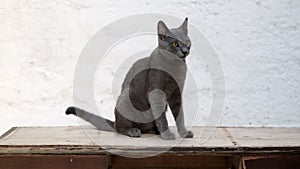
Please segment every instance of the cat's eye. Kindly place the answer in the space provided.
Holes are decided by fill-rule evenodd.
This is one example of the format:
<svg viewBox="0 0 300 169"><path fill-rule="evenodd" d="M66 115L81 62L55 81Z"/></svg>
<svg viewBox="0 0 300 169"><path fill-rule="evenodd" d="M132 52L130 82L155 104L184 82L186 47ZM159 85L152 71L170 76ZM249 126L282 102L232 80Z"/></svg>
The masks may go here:
<svg viewBox="0 0 300 169"><path fill-rule="evenodd" d="M178 47L179 43L178 45L178 42L174 42L171 44L175 47Z"/></svg>

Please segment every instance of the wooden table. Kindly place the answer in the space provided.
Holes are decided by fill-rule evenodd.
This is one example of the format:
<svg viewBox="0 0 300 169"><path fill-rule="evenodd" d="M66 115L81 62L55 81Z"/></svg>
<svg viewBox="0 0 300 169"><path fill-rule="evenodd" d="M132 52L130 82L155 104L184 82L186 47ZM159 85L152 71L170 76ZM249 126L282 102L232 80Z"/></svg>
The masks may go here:
<svg viewBox="0 0 300 169"><path fill-rule="evenodd" d="M228 127L210 128L192 127L195 135L194 139L179 139L170 141L162 140L157 135L143 135L142 138L132 138L115 133L99 131L92 127L88 126L78 126L76 127L19 127L13 128L0 137L0 169L101 169L110 168L117 169L122 168L126 169L149 168L193 168L216 169L265 169L269 168L276 169L293 169L300 168L300 128L232 128ZM213 130L215 131L205 143L200 137Z"/></svg>

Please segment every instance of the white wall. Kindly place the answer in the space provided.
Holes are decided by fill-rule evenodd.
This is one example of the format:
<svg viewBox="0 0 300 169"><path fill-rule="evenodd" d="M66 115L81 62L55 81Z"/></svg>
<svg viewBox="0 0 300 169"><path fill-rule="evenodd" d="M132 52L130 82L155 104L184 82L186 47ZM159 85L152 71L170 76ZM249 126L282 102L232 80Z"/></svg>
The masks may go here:
<svg viewBox="0 0 300 169"><path fill-rule="evenodd" d="M233 126L300 126L300 30L300 1L296 0L292 1L284 0L273 1L257 0L241 1L177 0L155 1L129 0L125 1L113 0L105 2L94 0L12 0L8 1L0 1L0 90L0 134L14 126L53 125L79 125L77 118L65 116L64 111L66 107L73 104L72 92L73 76L77 60L83 48L89 39L99 30L106 25L125 16L148 12L162 13L171 15L181 18L188 16L190 22L205 34L215 47L224 69L226 86L226 107L220 125ZM199 118L197 125L204 125L204 118ZM109 114L104 114L109 117L114 117ZM207 94L204 90L203 95Z"/></svg>

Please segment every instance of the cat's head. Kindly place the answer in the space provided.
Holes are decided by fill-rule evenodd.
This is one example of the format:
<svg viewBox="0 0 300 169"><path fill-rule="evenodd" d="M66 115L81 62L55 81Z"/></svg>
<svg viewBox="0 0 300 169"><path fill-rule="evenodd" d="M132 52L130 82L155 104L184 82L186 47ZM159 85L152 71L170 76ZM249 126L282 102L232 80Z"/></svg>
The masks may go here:
<svg viewBox="0 0 300 169"><path fill-rule="evenodd" d="M158 24L157 28L158 34L158 47L161 49L166 50L178 56L179 58L184 59L189 54L191 46L191 42L188 36L188 30L187 26L188 22L188 18L185 18L185 19L182 25L177 28L175 28L169 29L163 21L159 21Z"/></svg>

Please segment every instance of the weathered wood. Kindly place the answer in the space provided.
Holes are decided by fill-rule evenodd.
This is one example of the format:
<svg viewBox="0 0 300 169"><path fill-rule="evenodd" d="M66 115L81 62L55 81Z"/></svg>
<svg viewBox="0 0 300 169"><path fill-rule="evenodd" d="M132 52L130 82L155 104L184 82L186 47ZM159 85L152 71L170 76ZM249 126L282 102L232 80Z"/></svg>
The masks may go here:
<svg viewBox="0 0 300 169"><path fill-rule="evenodd" d="M295 169L300 167L300 155L282 156L269 156L265 155L267 156L257 156L253 157L253 156L248 157L246 156L242 158L243 164L243 169Z"/></svg>
<svg viewBox="0 0 300 169"><path fill-rule="evenodd" d="M106 169L108 166L107 161L107 157L103 156L89 155L90 156L84 155L58 155L60 156L54 155L33 155L35 156L27 155L0 155L0 168L3 169Z"/></svg>
<svg viewBox="0 0 300 169"><path fill-rule="evenodd" d="M298 160L300 157L300 128L216 128L214 133L206 142L202 143L203 140L199 140L200 134L209 135L207 134L215 128L207 128L203 130L199 127L194 127L193 131L196 137L192 139L182 139L178 137L177 140L170 141L162 140L157 135L145 135L141 138L131 138L120 134L100 131L90 126L82 126L78 127L26 127L14 128L9 131L0 138L0 168L20 169L23 168L80 168L91 168L100 169L109 167L114 169L131 168L135 169L142 168L196 168L219 169L227 168L242 169L262 169L266 166L274 168L283 166L286 168L300 166ZM157 156L137 159L124 157L113 155L114 153L132 157L140 157L160 154Z"/></svg>
<svg viewBox="0 0 300 169"><path fill-rule="evenodd" d="M299 147L300 145L300 128L227 128L228 132L230 132L233 138L233 140L237 142L238 146L245 147Z"/></svg>
<svg viewBox="0 0 300 169"><path fill-rule="evenodd" d="M201 127L193 127L195 137L192 139L182 139L177 136L177 140L168 141L160 139L157 135L145 135L141 138L132 138L115 133L99 131L90 126L80 126L76 127L24 127L16 128L0 139L0 154L89 154L103 154L116 152L119 154L134 154L138 155L155 153L156 155L158 151L177 154L240 154L251 153L255 154L262 153L281 153L300 154L300 128L217 128L212 136L205 143L200 143L199 137L201 133L210 131L202 131Z"/></svg>
<svg viewBox="0 0 300 169"><path fill-rule="evenodd" d="M167 169L171 168L178 169L194 169L198 168L211 169L226 169L230 168L230 164L228 163L229 159L229 157L223 156L219 156L197 155L171 155L173 156L165 155L160 155L158 156L151 157L145 158L129 158L118 156L113 156L111 160L111 165L113 169L145 169L143 168L160 169L162 168Z"/></svg>

